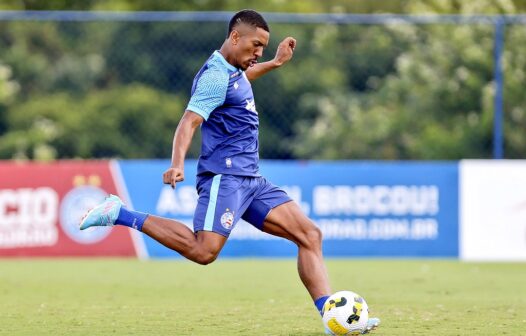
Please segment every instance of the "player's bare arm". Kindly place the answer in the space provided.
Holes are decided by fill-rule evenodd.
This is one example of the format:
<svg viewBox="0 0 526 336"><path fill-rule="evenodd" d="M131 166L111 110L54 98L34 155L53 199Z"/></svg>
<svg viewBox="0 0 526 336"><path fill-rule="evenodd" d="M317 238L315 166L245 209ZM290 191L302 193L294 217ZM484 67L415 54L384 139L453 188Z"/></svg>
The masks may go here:
<svg viewBox="0 0 526 336"><path fill-rule="evenodd" d="M205 119L196 113L187 110L180 121L174 135L171 166L163 173L163 183L170 184L174 189L176 183L184 180L184 160L196 129Z"/></svg>
<svg viewBox="0 0 526 336"><path fill-rule="evenodd" d="M247 78L252 81L258 78L272 70L278 68L289 61L290 61L293 56L293 53L296 46L296 40L291 37L286 37L278 46L274 59L270 61L261 63L256 63L249 67L246 71Z"/></svg>

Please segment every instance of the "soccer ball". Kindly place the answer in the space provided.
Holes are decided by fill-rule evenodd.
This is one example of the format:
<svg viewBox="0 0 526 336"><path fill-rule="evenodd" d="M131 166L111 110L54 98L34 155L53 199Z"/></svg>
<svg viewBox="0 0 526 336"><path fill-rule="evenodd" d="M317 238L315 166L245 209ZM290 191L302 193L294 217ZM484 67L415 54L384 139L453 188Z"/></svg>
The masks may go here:
<svg viewBox="0 0 526 336"><path fill-rule="evenodd" d="M350 291L340 291L331 295L324 304L322 312L324 326L335 335L359 335L366 329L369 316L367 302L359 295Z"/></svg>

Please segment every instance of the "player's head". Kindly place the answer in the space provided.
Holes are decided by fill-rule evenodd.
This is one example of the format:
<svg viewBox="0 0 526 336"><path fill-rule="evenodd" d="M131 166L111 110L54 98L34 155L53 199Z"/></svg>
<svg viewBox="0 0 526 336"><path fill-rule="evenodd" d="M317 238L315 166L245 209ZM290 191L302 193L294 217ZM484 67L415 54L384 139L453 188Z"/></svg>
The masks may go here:
<svg viewBox="0 0 526 336"><path fill-rule="evenodd" d="M246 9L238 12L231 19L229 24L227 40L230 44L231 55L235 63L234 65L244 70L256 63L258 58L262 56L263 50L267 45L269 40L269 27L265 20L260 14L253 10Z"/></svg>

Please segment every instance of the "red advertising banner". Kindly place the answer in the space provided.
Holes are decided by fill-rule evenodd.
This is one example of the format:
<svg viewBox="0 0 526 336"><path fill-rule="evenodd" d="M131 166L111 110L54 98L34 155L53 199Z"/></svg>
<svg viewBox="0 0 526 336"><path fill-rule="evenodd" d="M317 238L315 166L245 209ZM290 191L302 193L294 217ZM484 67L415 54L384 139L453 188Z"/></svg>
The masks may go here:
<svg viewBox="0 0 526 336"><path fill-rule="evenodd" d="M78 227L81 218L89 208L101 202L109 193L118 194L116 185L110 169L110 161L62 161L51 163L21 163L4 161L0 163L0 257L5 256L136 256L130 230L122 227L109 228L101 227L80 231Z"/></svg>

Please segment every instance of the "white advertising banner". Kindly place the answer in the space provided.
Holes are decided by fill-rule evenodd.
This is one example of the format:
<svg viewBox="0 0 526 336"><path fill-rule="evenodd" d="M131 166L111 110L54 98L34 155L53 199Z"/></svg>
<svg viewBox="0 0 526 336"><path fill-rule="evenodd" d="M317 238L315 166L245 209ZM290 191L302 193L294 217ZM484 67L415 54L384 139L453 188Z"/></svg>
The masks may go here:
<svg viewBox="0 0 526 336"><path fill-rule="evenodd" d="M470 261L526 261L526 160L465 160L460 162L460 259Z"/></svg>

